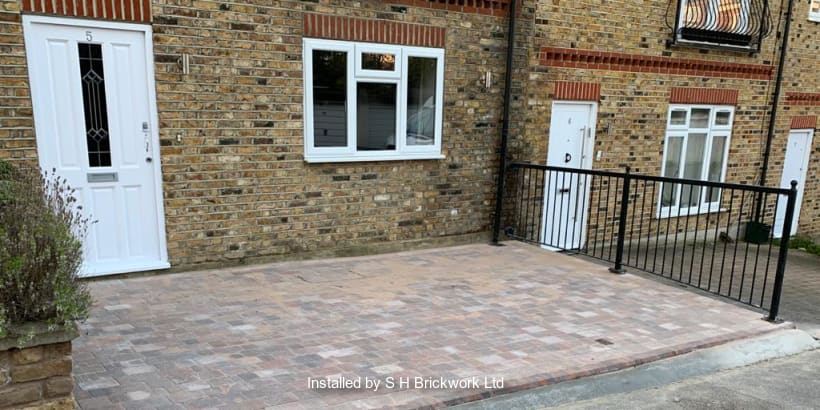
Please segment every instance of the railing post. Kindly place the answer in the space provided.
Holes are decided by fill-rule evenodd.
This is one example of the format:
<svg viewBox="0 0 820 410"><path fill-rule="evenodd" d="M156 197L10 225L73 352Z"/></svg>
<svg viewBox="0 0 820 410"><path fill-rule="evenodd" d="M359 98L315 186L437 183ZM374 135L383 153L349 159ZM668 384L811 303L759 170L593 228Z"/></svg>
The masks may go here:
<svg viewBox="0 0 820 410"><path fill-rule="evenodd" d="M622 193L620 211L618 232L615 264L614 268L610 268L610 272L620 274L624 273L623 264L623 258L626 230L626 221L628 213L629 199L631 179L631 167L627 166L622 187Z"/></svg>
<svg viewBox="0 0 820 410"><path fill-rule="evenodd" d="M782 234L781 235L780 246L771 303L767 320L771 322L779 322L778 315L780 302L784 279L785 270L788 252L797 195L797 181L791 181L791 187L788 198Z"/></svg>

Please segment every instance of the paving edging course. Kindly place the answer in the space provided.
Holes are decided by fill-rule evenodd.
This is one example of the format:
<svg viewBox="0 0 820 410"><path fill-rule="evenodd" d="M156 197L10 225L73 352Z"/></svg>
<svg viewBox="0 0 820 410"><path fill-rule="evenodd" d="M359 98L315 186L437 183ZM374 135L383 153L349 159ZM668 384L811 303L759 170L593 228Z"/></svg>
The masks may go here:
<svg viewBox="0 0 820 410"><path fill-rule="evenodd" d="M817 349L820 344L804 331L791 329L771 332L755 338L739 340L722 345L685 354L619 371L579 380L522 391L481 401L462 404L456 408L478 410L500 408L539 409L590 400L601 399L610 395L625 394L635 391L649 389L680 382L687 379L751 365L761 362L790 356Z"/></svg>

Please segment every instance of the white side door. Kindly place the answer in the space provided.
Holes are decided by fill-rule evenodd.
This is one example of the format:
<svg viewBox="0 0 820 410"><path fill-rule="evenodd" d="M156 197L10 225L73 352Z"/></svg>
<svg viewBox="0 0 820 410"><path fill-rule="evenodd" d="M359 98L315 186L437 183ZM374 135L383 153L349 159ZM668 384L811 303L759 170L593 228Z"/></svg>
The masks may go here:
<svg viewBox="0 0 820 410"><path fill-rule="evenodd" d="M589 202L589 179L577 173L547 171L545 178L545 191L541 242L547 249L577 249L584 246ZM587 103L557 102L553 104L548 146L547 165L552 166L579 169L591 169L591 155L594 142L595 104Z"/></svg>
<svg viewBox="0 0 820 410"><path fill-rule="evenodd" d="M149 26L84 21L36 16L23 16L24 28L40 167L46 170L54 170L74 188L82 209L93 222L85 239L83 276L92 276L167 268L160 172Z"/></svg>
<svg viewBox="0 0 820 410"><path fill-rule="evenodd" d="M780 186L783 188L790 188L792 179L798 182L797 190L798 189L790 236L797 234L798 222L806 180L812 144L812 138L813 130L806 130L792 130L789 135L783 171ZM778 207L775 220L774 235L777 238L781 238L783 234L787 201L786 196L781 196L778 202Z"/></svg>

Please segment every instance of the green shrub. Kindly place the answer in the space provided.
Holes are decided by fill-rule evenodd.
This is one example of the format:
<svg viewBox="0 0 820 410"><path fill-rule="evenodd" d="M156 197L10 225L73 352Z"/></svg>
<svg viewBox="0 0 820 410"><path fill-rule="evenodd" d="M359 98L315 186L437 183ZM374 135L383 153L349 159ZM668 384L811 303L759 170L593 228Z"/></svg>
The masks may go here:
<svg viewBox="0 0 820 410"><path fill-rule="evenodd" d="M797 235L791 239L789 243L789 247L795 249L801 249L813 254L820 256L820 244L815 243L812 239L806 236Z"/></svg>
<svg viewBox="0 0 820 410"><path fill-rule="evenodd" d="M46 322L51 326L75 326L74 321L86 319L91 302L91 296L85 285L78 278L83 259L82 239L86 233L89 222L82 214L72 190L63 179L52 173L42 173L33 169L17 169L0 160L0 336L15 335L15 326L28 322Z"/></svg>

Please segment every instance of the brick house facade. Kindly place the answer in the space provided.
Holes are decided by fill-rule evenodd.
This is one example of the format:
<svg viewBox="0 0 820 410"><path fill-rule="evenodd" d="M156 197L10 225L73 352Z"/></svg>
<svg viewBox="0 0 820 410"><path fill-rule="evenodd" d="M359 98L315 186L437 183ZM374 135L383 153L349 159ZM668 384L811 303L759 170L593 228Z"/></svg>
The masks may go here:
<svg viewBox="0 0 820 410"><path fill-rule="evenodd" d="M171 267L211 266L294 257L329 256L402 249L414 246L486 240L492 222L505 71L508 0L362 1L257 1L240 3L204 0L0 0L0 158L36 164L39 158L30 80L30 70L24 35L24 20L42 16L61 16L91 30L105 21L149 28L157 124L150 124L156 131L161 172L160 212L163 256ZM543 163L547 156L552 108L554 101L585 101L597 104L594 169L619 169L628 164L638 173L661 174L667 116L671 103L734 106L726 181L757 184L777 59L779 24L754 53L682 45L668 46L670 6L678 1L626 2L550 2L527 0L519 3L513 80L510 158ZM375 44L409 55L416 50L443 50L443 96L438 156L371 160L306 161L305 39L331 40L341 47ZM768 184L778 184L785 151L785 137L792 126L815 127L818 113L818 32L820 24L807 19L811 1L796 1L791 44ZM806 187L800 222L801 233L820 234L820 185ZM769 2L773 21L782 23L783 6L776 0ZM403 85L407 74L382 82ZM363 81L348 72L348 81L374 82L369 76ZM400 125L410 121L406 113L399 115ZM809 175L820 173L814 160ZM815 138L813 157L820 148Z"/></svg>
<svg viewBox="0 0 820 410"><path fill-rule="evenodd" d="M662 176L667 123L671 105L718 107L731 107L733 117L725 166L724 181L746 184L759 184L762 163L787 1L768 1L771 31L761 41L757 52L723 48L707 44L670 44L678 1L630 2L525 2L519 35L526 43L519 52L526 60L517 67L518 90L513 117L517 126L511 145L510 157L520 161L545 164L549 150L549 135L554 104L561 101L588 102L596 105L593 169L622 170L628 165L637 173ZM779 186L789 131L795 129L816 128L818 79L818 42L820 24L810 20L811 1L795 1L789 48L768 172L767 186ZM816 176L820 173L815 159L820 145L815 137L800 216L799 233L815 236L819 235ZM643 218L655 218L655 207Z"/></svg>

